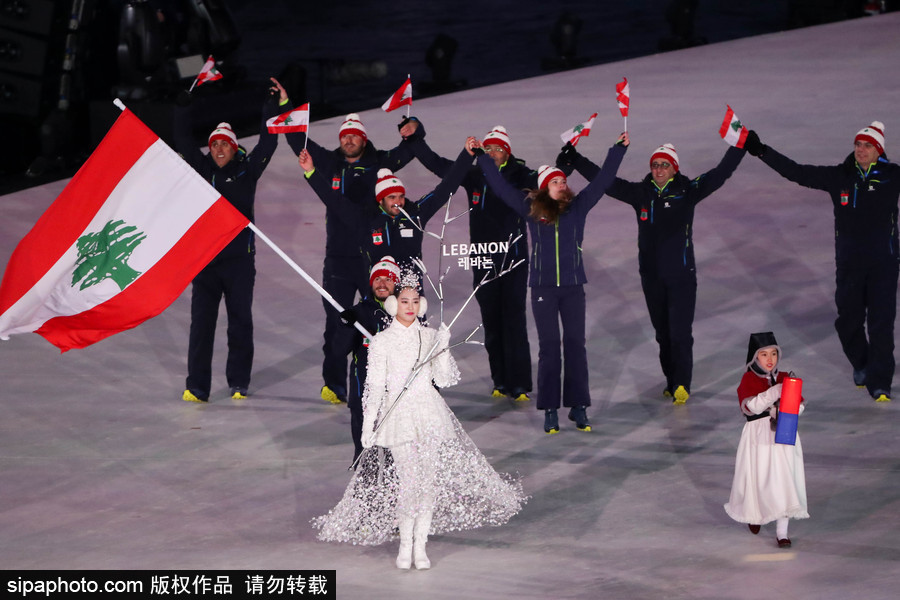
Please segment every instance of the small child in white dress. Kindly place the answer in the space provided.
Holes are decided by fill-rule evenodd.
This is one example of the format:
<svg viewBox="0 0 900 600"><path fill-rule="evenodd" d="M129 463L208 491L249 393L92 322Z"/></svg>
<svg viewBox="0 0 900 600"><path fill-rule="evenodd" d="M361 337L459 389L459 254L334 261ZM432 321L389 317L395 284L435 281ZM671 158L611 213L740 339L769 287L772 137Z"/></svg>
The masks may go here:
<svg viewBox="0 0 900 600"><path fill-rule="evenodd" d="M789 548L791 543L788 533L788 519L808 518L803 455L799 433L794 445L776 444L774 427L783 381L788 375L776 369L781 353L773 332L751 333L747 358L747 370L743 376L737 391L741 411L746 419L737 452L734 477L729 501L724 507L728 515L738 522L747 523L751 532L757 535L762 525L775 521L778 548ZM803 412L806 404L801 401L799 412Z"/></svg>

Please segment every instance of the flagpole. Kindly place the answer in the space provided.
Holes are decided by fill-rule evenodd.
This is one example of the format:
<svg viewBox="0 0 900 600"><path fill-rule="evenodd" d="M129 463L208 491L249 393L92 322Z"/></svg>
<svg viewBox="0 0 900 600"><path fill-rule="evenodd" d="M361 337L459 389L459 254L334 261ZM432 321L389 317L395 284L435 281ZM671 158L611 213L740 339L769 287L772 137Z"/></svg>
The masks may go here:
<svg viewBox="0 0 900 600"><path fill-rule="evenodd" d="M407 113L406 118L409 119L410 115L411 101L410 104L407 104ZM407 77L410 82L410 87L411 85L411 83L410 74L408 73Z"/></svg>
<svg viewBox="0 0 900 600"><path fill-rule="evenodd" d="M340 313L344 313L344 308L324 289L298 265L252 223L249 223L247 227L252 231L295 270L299 274L326 300ZM368 338L371 339L375 336L364 328L359 322L355 322L353 326Z"/></svg>
<svg viewBox="0 0 900 600"><path fill-rule="evenodd" d="M304 151L305 149L306 151L309 138L310 128L311 124L311 120L308 114L307 119L307 128L306 135L304 141ZM311 115L311 106L308 111Z"/></svg>

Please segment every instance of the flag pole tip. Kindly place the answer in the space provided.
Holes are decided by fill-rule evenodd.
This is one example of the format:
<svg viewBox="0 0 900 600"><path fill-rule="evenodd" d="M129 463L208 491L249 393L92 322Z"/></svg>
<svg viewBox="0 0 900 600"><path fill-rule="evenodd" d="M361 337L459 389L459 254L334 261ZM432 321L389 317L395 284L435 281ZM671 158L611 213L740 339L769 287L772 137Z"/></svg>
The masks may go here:
<svg viewBox="0 0 900 600"><path fill-rule="evenodd" d="M113 101L114 105L123 111L127 108L126 107L122 101L118 98L115 98Z"/></svg>

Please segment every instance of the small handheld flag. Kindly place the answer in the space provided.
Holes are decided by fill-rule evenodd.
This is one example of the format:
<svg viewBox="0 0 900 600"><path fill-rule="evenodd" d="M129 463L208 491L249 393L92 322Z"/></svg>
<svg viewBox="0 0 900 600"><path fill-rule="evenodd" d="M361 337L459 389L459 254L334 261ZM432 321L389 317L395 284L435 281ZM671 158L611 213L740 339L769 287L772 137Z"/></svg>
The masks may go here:
<svg viewBox="0 0 900 600"><path fill-rule="evenodd" d="M215 61L212 55L210 55L198 74L191 86L189 92L193 90L195 86L198 86L210 81L214 81L223 78L222 74L215 68Z"/></svg>
<svg viewBox="0 0 900 600"><path fill-rule="evenodd" d="M561 134L561 138L564 143L570 143L576 147L581 137L588 137L597 114L596 112L590 116L588 120Z"/></svg>
<svg viewBox="0 0 900 600"><path fill-rule="evenodd" d="M616 84L617 100L620 112L623 117L627 117L628 113L630 97L630 88L626 78L623 78L622 82Z"/></svg>
<svg viewBox="0 0 900 600"><path fill-rule="evenodd" d="M404 105L410 106L412 103L412 87L410 78L408 77L404 84L382 105L382 109L386 112L390 112ZM409 109L407 109L408 114Z"/></svg>
<svg viewBox="0 0 900 600"><path fill-rule="evenodd" d="M627 119L630 101L630 88L626 77L622 82L616 84L617 100L620 112L624 119L625 124L624 128L627 132Z"/></svg>
<svg viewBox="0 0 900 600"><path fill-rule="evenodd" d="M743 148L746 139L749 132L737 117L731 107L727 105L727 110L721 127L719 132L721 137L730 145L739 148Z"/></svg>
<svg viewBox="0 0 900 600"><path fill-rule="evenodd" d="M266 121L267 131L274 134L284 133L307 132L309 121L309 102L300 107L292 109L275 117L271 118Z"/></svg>

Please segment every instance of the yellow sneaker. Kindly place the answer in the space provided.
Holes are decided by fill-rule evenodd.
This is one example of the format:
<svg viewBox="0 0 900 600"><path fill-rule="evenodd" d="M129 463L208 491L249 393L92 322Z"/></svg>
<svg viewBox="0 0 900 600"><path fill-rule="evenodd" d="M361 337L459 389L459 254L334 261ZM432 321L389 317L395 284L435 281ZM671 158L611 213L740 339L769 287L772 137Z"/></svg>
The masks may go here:
<svg viewBox="0 0 900 600"><path fill-rule="evenodd" d="M198 397L189 390L187 388L183 393L182 398L184 401L200 403L206 403L207 400Z"/></svg>
<svg viewBox="0 0 900 600"><path fill-rule="evenodd" d="M238 387L232 387L231 390L232 393L231 398L234 400L242 400L248 398L248 393L246 389Z"/></svg>
<svg viewBox="0 0 900 600"><path fill-rule="evenodd" d="M678 386L675 391L673 395L674 396L673 403L677 405L681 405L685 404L689 397L689 394L683 386Z"/></svg>
<svg viewBox="0 0 900 600"><path fill-rule="evenodd" d="M335 405L340 404L344 401L332 390L326 385L322 387L320 394L321 398L327 402Z"/></svg>
<svg viewBox="0 0 900 600"><path fill-rule="evenodd" d="M502 391L502 390L498 388L494 388L491 394L492 398L501 398L506 397L506 393Z"/></svg>
<svg viewBox="0 0 900 600"><path fill-rule="evenodd" d="M515 396L515 401L518 402L525 402L530 401L530 398L527 393L523 392L516 397Z"/></svg>
<svg viewBox="0 0 900 600"><path fill-rule="evenodd" d="M874 398L875 402L890 402L891 398L886 394L883 393L878 396Z"/></svg>
<svg viewBox="0 0 900 600"><path fill-rule="evenodd" d="M662 393L665 398L672 398L673 396L672 391L667 388L663 390L663 393Z"/></svg>

